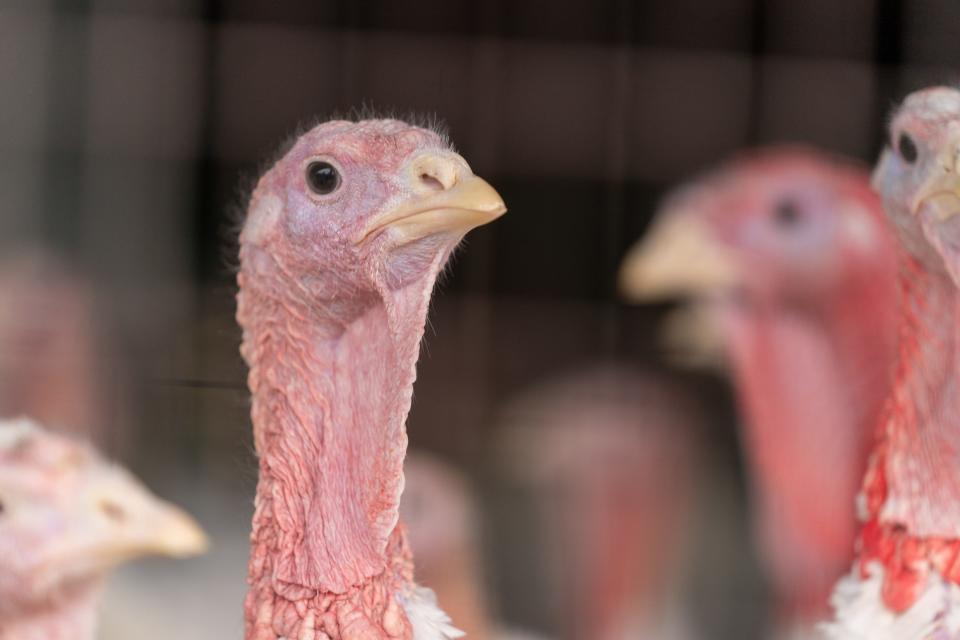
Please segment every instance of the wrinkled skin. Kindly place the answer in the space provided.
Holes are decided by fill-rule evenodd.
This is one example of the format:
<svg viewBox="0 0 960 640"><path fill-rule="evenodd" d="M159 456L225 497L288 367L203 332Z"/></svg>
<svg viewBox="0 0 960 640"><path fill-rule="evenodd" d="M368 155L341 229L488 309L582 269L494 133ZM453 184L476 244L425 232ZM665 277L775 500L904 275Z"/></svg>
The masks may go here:
<svg viewBox="0 0 960 640"><path fill-rule="evenodd" d="M406 443L405 421L410 405L417 357L433 283L449 255L466 231L503 213L502 201L437 134L394 120L324 123L305 134L261 179L253 195L242 234L237 318L244 330L241 351L250 368L254 437L260 465L249 575L250 590L245 604L247 639L312 638L319 640L414 637L410 600L416 597L410 554L397 513ZM313 162L326 162L335 167L340 183L331 193L317 193L308 177Z"/></svg>
<svg viewBox="0 0 960 640"><path fill-rule="evenodd" d="M110 569L124 561L150 554L183 556L195 554L205 547L205 537L193 521L174 507L158 500L121 468L103 461L92 449L75 440L46 432L27 420L0 422L0 613L0 640L59 639L83 640L93 637L97 601L103 577Z"/></svg>
<svg viewBox="0 0 960 640"><path fill-rule="evenodd" d="M899 358L894 389L883 424L883 436L874 451L864 485L861 514L866 521L861 537L857 570L850 578L866 585L870 575L879 576L881 607L896 620L917 614L914 608L925 593L942 583L960 585L960 434L960 390L957 377L960 352L960 299L957 292L960 257L960 178L956 159L960 144L960 91L939 87L911 94L893 117L890 127L890 146L883 152L873 179L902 243L899 280L901 289ZM960 631L945 613L958 605L955 593L948 602L926 614L924 631L913 637L960 638ZM858 617L855 601L842 594L852 591L849 583L837 590L837 624L830 628L836 638L850 637L847 631ZM886 637L887 626L869 631L876 637Z"/></svg>

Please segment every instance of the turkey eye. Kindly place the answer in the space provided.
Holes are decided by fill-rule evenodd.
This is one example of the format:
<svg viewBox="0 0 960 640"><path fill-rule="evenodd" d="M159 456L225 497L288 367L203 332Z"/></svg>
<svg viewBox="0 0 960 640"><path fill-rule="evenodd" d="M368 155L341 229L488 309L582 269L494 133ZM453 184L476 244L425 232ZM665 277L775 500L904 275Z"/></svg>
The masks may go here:
<svg viewBox="0 0 960 640"><path fill-rule="evenodd" d="M902 133L899 138L897 147L900 155L905 161L911 164L915 162L918 156L918 150L914 141L909 135Z"/></svg>
<svg viewBox="0 0 960 640"><path fill-rule="evenodd" d="M776 204L773 214L774 220L778 226L785 228L793 228L800 220L801 215L797 205L793 200L782 200Z"/></svg>
<svg viewBox="0 0 960 640"><path fill-rule="evenodd" d="M320 195L326 195L332 193L340 186L341 180L339 173L333 165L327 162L321 161L317 161L309 164L306 170L306 176L307 182L312 191Z"/></svg>

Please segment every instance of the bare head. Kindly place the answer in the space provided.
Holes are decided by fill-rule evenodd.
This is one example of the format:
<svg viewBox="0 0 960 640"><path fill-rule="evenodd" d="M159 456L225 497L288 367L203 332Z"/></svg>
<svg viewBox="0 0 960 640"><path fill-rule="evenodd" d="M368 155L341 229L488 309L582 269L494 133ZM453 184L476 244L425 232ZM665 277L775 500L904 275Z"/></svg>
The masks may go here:
<svg viewBox="0 0 960 640"><path fill-rule="evenodd" d="M889 216L897 227L907 249L930 270L949 273L955 282L960 283L960 210L960 93L954 88L936 87L910 94L893 116L889 128L889 145L883 152L873 177L875 187L880 193Z"/></svg>
<svg viewBox="0 0 960 640"><path fill-rule="evenodd" d="M0 422L0 621L8 621L56 606L73 595L96 587L107 571L128 560L147 555L189 556L203 551L207 543L204 534L189 516L155 497L125 470L101 459L92 449L75 440L47 432L26 420Z"/></svg>
<svg viewBox="0 0 960 640"><path fill-rule="evenodd" d="M669 198L657 217L651 232L630 254L621 273L623 291L631 298L646 299L672 294L714 294L736 289L745 295L797 299L839 290L849 275L874 268L878 260L889 260L890 245L876 196L870 190L866 171L828 156L805 149L788 147L763 150L732 162Z"/></svg>
<svg viewBox="0 0 960 640"><path fill-rule="evenodd" d="M332 321L343 323L361 311L367 299L401 289L425 276L434 276L464 233L499 216L506 210L502 200L488 184L474 175L464 159L439 134L395 120L371 120L358 122L334 121L321 124L298 139L294 146L263 176L253 196L241 240L244 250L263 249L250 255L255 267L270 272L278 267L302 284L302 292L316 300L340 300L324 309ZM266 264L269 253L275 264Z"/></svg>

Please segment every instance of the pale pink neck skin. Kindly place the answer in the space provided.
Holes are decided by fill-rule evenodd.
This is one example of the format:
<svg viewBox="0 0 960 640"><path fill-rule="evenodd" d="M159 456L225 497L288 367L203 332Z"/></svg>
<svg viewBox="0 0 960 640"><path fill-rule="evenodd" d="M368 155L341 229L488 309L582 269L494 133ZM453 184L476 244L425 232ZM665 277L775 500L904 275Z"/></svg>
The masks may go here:
<svg viewBox="0 0 960 640"><path fill-rule="evenodd" d="M889 492L880 514L881 520L903 524L911 534L918 537L960 538L960 428L960 409L957 373L960 368L960 296L952 280L943 270L922 267L910 258L904 258L901 275L902 309L900 359L891 407L885 426L887 449L885 475Z"/></svg>
<svg viewBox="0 0 960 640"><path fill-rule="evenodd" d="M98 579L60 594L42 608L28 612L19 612L15 618L8 619L0 617L0 640L94 640L101 585Z"/></svg>
<svg viewBox="0 0 960 640"><path fill-rule="evenodd" d="M753 299L744 304L729 302L722 309L741 407L745 415L744 449L757 479L752 486L758 511L758 538L781 600L783 617L815 620L827 610L828 595L837 578L849 569L857 527L854 504L876 431L875 423L891 384L895 333L892 289L849 281L834 294L800 305L785 305L782 300Z"/></svg>
<svg viewBox="0 0 960 640"><path fill-rule="evenodd" d="M364 638L409 637L410 629L395 597L412 586L412 564L402 531L397 528L397 508L403 482L402 467L407 442L405 421L411 402L416 363L432 286L451 247L435 252L434 262L419 279L398 290L383 289L357 306L364 309L346 325L325 321L327 303L314 301L306 288L291 284L286 267L254 247L242 248L238 318L244 329L242 352L250 367L249 385L253 394L252 416L260 473L252 537L252 553L246 610L248 639L305 638ZM311 287L322 289L323 273Z"/></svg>

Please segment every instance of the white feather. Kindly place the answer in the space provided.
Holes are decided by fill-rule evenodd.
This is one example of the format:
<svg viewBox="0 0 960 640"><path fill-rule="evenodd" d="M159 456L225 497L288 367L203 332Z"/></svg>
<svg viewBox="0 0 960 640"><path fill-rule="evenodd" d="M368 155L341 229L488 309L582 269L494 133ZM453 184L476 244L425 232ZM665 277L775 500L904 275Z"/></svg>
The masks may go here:
<svg viewBox="0 0 960 640"><path fill-rule="evenodd" d="M435 594L431 589L415 585L411 591L399 597L401 603L411 624L413 640L452 640L464 637L465 633L453 626L450 617L439 608Z"/></svg>
<svg viewBox="0 0 960 640"><path fill-rule="evenodd" d="M867 577L862 579L857 568L840 580L833 593L832 599L835 615L834 621L822 625L821 629L828 640L960 640L960 588L936 573L931 573L919 597L910 608L899 614L890 611L883 603L881 593L883 582L884 568L878 563L871 563L867 568Z"/></svg>

